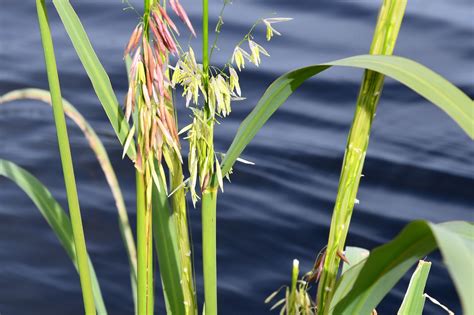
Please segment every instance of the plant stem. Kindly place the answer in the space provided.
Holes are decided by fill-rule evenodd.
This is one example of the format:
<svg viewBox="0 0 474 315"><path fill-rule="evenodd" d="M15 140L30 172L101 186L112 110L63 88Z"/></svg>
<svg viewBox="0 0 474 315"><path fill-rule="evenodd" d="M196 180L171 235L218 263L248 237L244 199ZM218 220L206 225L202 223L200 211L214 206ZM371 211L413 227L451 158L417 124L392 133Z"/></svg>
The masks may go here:
<svg viewBox="0 0 474 315"><path fill-rule="evenodd" d="M166 190L166 183L162 174L163 170L155 160L155 168L158 173L159 183L153 186L153 232L163 288L166 307L168 313L173 314L196 314L196 309L189 313L185 304L187 301L184 296L184 287L181 276L182 272L182 268L178 246L178 240L175 214L173 214L169 204L168 196Z"/></svg>
<svg viewBox="0 0 474 315"><path fill-rule="evenodd" d="M202 51L203 71L206 77L207 77L209 68L209 56L208 49L209 43L208 24L209 26L208 17L208 0L203 0L202 3L203 10L202 15Z"/></svg>
<svg viewBox="0 0 474 315"><path fill-rule="evenodd" d="M205 315L217 315L217 278L216 255L216 210L218 186L217 177L214 173L211 178L209 186L202 192L202 236L203 258L204 293L205 297Z"/></svg>
<svg viewBox="0 0 474 315"><path fill-rule="evenodd" d="M216 255L216 210L218 183L216 174L213 171L212 174L207 174L210 178L209 184L202 192L202 243L203 265L204 288L205 306L205 315L217 315L217 278ZM208 48L209 44L208 35L208 0L203 0L202 3L203 10L202 17L203 22L202 27L203 37L202 46L202 55L204 78L204 83L205 89L207 89L209 70L209 57ZM207 122L210 126L210 133L208 141L210 147L208 151L208 158L214 160L213 138L214 114L206 104L205 108L207 117Z"/></svg>
<svg viewBox="0 0 474 315"><path fill-rule="evenodd" d="M353 123L348 138L339 184L337 196L332 218L325 262L319 284L317 300L318 306L318 314L328 314L330 302L333 295L340 261L338 254L343 252L359 185L369 140L371 126L382 89L384 80L384 76L378 73L366 70L363 79L358 98ZM392 55L406 6L406 0L384 0L379 15L371 47L370 54Z"/></svg>
<svg viewBox="0 0 474 315"><path fill-rule="evenodd" d="M182 184L184 180L183 172L181 163L177 158L173 158L173 173L170 172L171 184L171 191L174 191L171 197L171 202L175 219L176 219L177 241L179 250L181 265L181 277L183 293L186 309L186 314L190 315L197 314L197 305L195 293L193 268L187 218L185 191Z"/></svg>
<svg viewBox="0 0 474 315"><path fill-rule="evenodd" d="M152 211L151 202L151 193L153 182L150 180L151 176L148 166L148 159L150 158L146 153L143 136L141 134L142 125L138 122L137 134L139 150L142 154L136 157L142 159L141 163L143 170L136 170L136 191L137 213L137 269L137 275L138 281L137 285L138 315L149 315L153 314L154 304L154 299L153 290L154 286L153 263ZM144 0L144 16L143 14L144 30L143 35L148 41L148 21L152 0ZM138 111L140 111L141 105L139 100Z"/></svg>
<svg viewBox="0 0 474 315"><path fill-rule="evenodd" d="M106 150L95 131L77 109L64 98L62 102L65 115L72 120L80 128L88 142L91 149L94 153L101 167L113 196L115 201L119 219L119 226L123 242L129 259L131 283L135 303L136 297L137 263L135 242L128 215L120 186ZM26 88L12 91L0 96L0 104L17 100L25 99L36 100L52 105L50 92L46 90L31 88ZM95 299L97 311L101 315L106 312L100 310L99 301ZM91 274L93 272L91 267Z"/></svg>
<svg viewBox="0 0 474 315"><path fill-rule="evenodd" d="M299 272L299 262L296 258L295 260L294 258L293 263L291 282L290 294L288 302L288 315L295 315L299 313L297 300L296 295L297 287Z"/></svg>
<svg viewBox="0 0 474 315"><path fill-rule="evenodd" d="M64 178L70 215L72 226L76 253L84 304L85 312L87 315L96 313L95 305L93 297L88 258L83 229L80 209L69 142L63 107L62 106L62 100L53 44L48 22L48 18L44 0L36 0L38 19L44 52L48 81L50 89L53 111Z"/></svg>
<svg viewBox="0 0 474 315"><path fill-rule="evenodd" d="M146 266L147 262L146 255L146 250L145 215L146 210L145 207L145 197L144 180L143 175L137 169L136 174L136 200L137 222L137 275L138 280L137 284L138 314L145 314L146 306L146 283L147 279L146 274Z"/></svg>
<svg viewBox="0 0 474 315"><path fill-rule="evenodd" d="M151 216L151 211L146 207L145 186L145 175L137 170L136 173L136 196L137 218L137 238L138 260L138 289L138 315L151 314L152 308L153 292L153 284L152 261L152 257Z"/></svg>

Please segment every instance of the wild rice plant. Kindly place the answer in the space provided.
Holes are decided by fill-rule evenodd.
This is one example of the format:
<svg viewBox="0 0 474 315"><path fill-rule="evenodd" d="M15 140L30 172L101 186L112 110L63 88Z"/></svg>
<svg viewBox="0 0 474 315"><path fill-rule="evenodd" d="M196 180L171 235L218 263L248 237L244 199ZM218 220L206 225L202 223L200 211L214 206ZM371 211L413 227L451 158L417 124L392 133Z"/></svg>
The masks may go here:
<svg viewBox="0 0 474 315"><path fill-rule="evenodd" d="M440 249L457 288L465 311L474 313L474 304L469 298L474 293L473 285L463 277L473 259L472 244L474 237L474 225L464 222L434 224L424 221L411 222L394 240L371 251L345 246L347 234L363 167L371 126L386 75L398 80L442 109L457 122L470 138L474 138L474 103L467 95L431 70L406 58L392 56L407 1L384 0L369 55L352 57L298 69L285 74L275 80L240 127L230 147L225 154L216 152L213 143L216 123L231 113L231 102L242 99L238 73L243 70L248 62L258 66L262 56L269 53L255 40L253 32L257 25L265 25L267 41L279 33L273 24L290 20L286 18L259 19L235 47L228 63L219 68L210 63L222 25L222 15L230 0L225 0L219 17L214 41L209 52L208 0L202 0L202 62L198 62L193 49L184 50L176 39L180 31L168 12L173 11L195 37L196 33L184 9L178 0L170 0L168 9L165 2L144 0L144 14L133 31L124 53L128 68L129 86L123 109L119 104L106 73L90 44L87 34L68 0L54 0L54 4L102 105L120 142L124 146L123 155L130 158L136 170L137 243L136 252L121 192L106 153L92 129L67 101L62 104L58 77L44 0L36 0L50 90L50 100L38 91L13 92L2 97L0 103L20 96L40 98L52 102L69 205L70 220L45 187L33 176L11 162L0 160L0 174L13 180L29 195L53 229L79 271L86 314L107 314L97 279L86 250L64 115L68 115L81 127L100 161L117 202L123 239L129 256L132 286L137 315L154 314L154 277L153 240L156 249L167 314L199 314L197 301L186 205L186 192L195 206L201 198L204 292L204 315L218 315L216 245L216 214L218 189L223 190L224 179L232 174L232 167L251 140L270 117L305 80L333 66L356 67L365 71L347 144L327 247L318 257L313 271L299 280L299 262L294 260L290 287L285 288L285 296L274 307L282 306L282 314L370 314L381 300L414 263L435 249ZM425 285L427 273L426 264L415 272L399 314L420 314L426 295L419 297ZM192 123L178 131L174 93L180 85L187 105L192 114ZM188 166L190 178L184 179L180 138L183 133L189 143ZM312 300L308 292L312 282L319 280L317 300ZM178 60L174 66L169 65L172 57ZM268 298L268 302L278 294L279 290ZM345 263L340 272L340 259Z"/></svg>
<svg viewBox="0 0 474 315"><path fill-rule="evenodd" d="M36 4L42 42L44 50L44 54L47 71L52 103L62 167L72 225L72 230L74 235L75 247L82 291L83 293L84 306L86 314L95 314L95 305L94 301L87 253L83 229L80 209L76 186L74 171L70 149L68 136L62 103L62 99L54 52L52 39L48 24L48 18L44 0L37 0Z"/></svg>
<svg viewBox="0 0 474 315"><path fill-rule="evenodd" d="M328 243L323 267L318 287L318 314L327 313L329 305L335 286L340 259L344 250L354 204L358 202L356 197L361 177L369 140L371 127L382 90L385 75L369 70L365 70L361 85L351 129L348 137L335 206L331 223ZM370 55L391 55L394 49L405 10L407 0L390 0L384 2L380 11L370 51Z"/></svg>

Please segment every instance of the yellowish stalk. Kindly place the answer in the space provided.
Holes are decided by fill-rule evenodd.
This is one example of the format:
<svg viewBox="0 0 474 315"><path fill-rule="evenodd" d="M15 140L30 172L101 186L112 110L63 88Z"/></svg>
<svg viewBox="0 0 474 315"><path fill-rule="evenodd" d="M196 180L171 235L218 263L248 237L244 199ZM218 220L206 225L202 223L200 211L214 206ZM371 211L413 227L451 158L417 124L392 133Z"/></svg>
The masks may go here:
<svg viewBox="0 0 474 315"><path fill-rule="evenodd" d="M317 304L319 314L328 314L330 303L334 292L340 261L338 254L343 252L353 210L356 199L369 139L371 126L382 89L384 80L384 75L366 69L360 90L355 113L348 139L341 173L336 201L331 223L326 256L322 273L318 287ZM384 0L379 15L370 51L374 55L392 55L406 6L406 0Z"/></svg>

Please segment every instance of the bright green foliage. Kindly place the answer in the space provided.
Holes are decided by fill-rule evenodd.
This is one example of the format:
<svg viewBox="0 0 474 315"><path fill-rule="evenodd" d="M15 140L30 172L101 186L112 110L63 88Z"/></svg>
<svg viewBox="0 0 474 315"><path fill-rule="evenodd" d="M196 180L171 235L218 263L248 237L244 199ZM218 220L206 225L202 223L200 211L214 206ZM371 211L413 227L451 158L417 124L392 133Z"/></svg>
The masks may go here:
<svg viewBox="0 0 474 315"><path fill-rule="evenodd" d="M298 279L299 275L299 261L294 258L291 279L291 285L281 287L266 298L265 303L269 303L278 296L282 290L284 293L284 297L279 300L272 306L270 310L273 310L281 306L280 315L315 315L315 307L311 297L308 292L310 284L306 280L306 274L302 279Z"/></svg>
<svg viewBox="0 0 474 315"><path fill-rule="evenodd" d="M130 268L130 275L134 301L136 297L136 280L137 275L136 260L136 249L122 192L116 175L107 152L102 142L92 127L76 108L64 98L62 101L65 115L73 121L80 129L83 133L96 157L101 167L116 203L119 219L119 225L124 245L126 249L129 260ZM11 91L1 96L0 97L0 104L22 99L28 99L37 100L45 103L51 105L51 99L49 91L40 89L29 88Z"/></svg>
<svg viewBox="0 0 474 315"><path fill-rule="evenodd" d="M29 197L38 209L53 231L73 263L77 271L79 271L75 248L71 222L68 216L60 205L45 186L40 181L27 171L15 164L6 160L0 159L0 175L10 179L22 189ZM107 314L99 284L91 261L88 259L92 283L92 289L96 307L97 313L103 315Z"/></svg>
<svg viewBox="0 0 474 315"><path fill-rule="evenodd" d="M369 314L389 291L418 260L424 257L438 247L441 252L461 298L464 311L468 315L474 311L474 303L471 298L473 291L473 283L465 275L470 273L472 259L474 252L474 225L466 222L450 222L439 224L434 224L424 221L414 221L408 225L394 240L373 250L367 259L346 271L343 276L339 279L331 305L331 310L336 314ZM461 258L467 258L471 260L465 260Z"/></svg>
<svg viewBox="0 0 474 315"><path fill-rule="evenodd" d="M92 46L79 18L68 0L54 0L53 2L77 53L91 81L95 91L105 111L116 134L122 145L124 144L129 133L129 126L124 117L124 115L114 92L109 78L93 49ZM136 153L134 145L130 145L127 151L127 155L134 161Z"/></svg>
<svg viewBox="0 0 474 315"><path fill-rule="evenodd" d="M73 165L63 107L58 74L57 69L51 32L49 26L48 17L44 0L37 0L36 3L38 18L46 68L56 129L61 163L69 209L76 252L85 312L88 315L95 314L95 305L93 295L87 252L77 191Z"/></svg>
<svg viewBox="0 0 474 315"><path fill-rule="evenodd" d="M420 260L416 269L412 276L407 290L405 294L404 299L400 308L397 314L400 315L422 315L426 297L424 296L424 292L427 280L431 266L431 262Z"/></svg>
<svg viewBox="0 0 474 315"><path fill-rule="evenodd" d="M178 244L176 232L176 221L172 213L169 203L167 195L165 191L166 184L161 179L160 184L160 191L157 186L153 186L153 225L153 236L157 253L159 266L163 285L163 291L168 314L186 314L185 309L185 301L182 287L180 284L182 280L180 276L181 264L182 263L179 259Z"/></svg>
<svg viewBox="0 0 474 315"><path fill-rule="evenodd" d="M358 247L355 247L347 246L344 254L346 258L349 262L349 264L345 263L343 264L342 269L342 274L343 274L349 269L356 265L368 257L370 252L366 249Z"/></svg>
<svg viewBox="0 0 474 315"><path fill-rule="evenodd" d="M409 59L395 56L383 56L361 55L302 68L287 73L281 76L272 83L251 112L241 124L235 137L225 156L222 166L224 177L231 169L236 160L257 133L274 113L302 83L315 75L328 69L333 66L356 67L354 68L368 69L382 73L402 83L430 101L447 113L463 128L470 138L474 138L474 119L473 102L466 94L436 73L422 65Z"/></svg>

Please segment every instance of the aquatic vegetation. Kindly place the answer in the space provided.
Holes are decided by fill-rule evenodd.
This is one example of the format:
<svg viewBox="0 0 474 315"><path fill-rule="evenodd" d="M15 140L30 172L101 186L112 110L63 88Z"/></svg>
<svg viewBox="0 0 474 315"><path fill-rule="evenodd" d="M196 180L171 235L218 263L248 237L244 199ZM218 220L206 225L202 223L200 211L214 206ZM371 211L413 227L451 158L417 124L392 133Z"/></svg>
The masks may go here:
<svg viewBox="0 0 474 315"><path fill-rule="evenodd" d="M318 254L313 270L300 278L299 261L293 261L290 285L274 292L265 302L270 303L283 291L284 295L271 309L280 308L280 314L372 314L382 299L415 263L439 247L467 314L474 312L473 283L464 277L473 261L474 226L466 222L432 223L418 220L407 225L394 240L370 251L345 245L361 178L373 120L386 76L399 81L443 110L473 139L474 135L474 103L467 95L433 71L407 58L392 56L403 18L407 1L383 0L369 54L313 65L288 72L275 80L240 126L230 147L225 153L216 152L214 145L215 127L231 114L233 102L244 99L238 74L251 64L258 67L269 53L254 32L257 27L264 26L266 42L279 35L278 24L292 19L284 17L260 18L233 48L227 63L219 67L211 63L223 23L223 13L230 1L224 0L216 27L213 45L209 44L208 0L202 0L202 53L190 47L183 49L178 39L183 27L195 38L197 33L179 0L161 1L145 0L143 13L124 48L128 79L128 90L122 106L118 101L107 74L95 53L80 20L68 0L57 0L53 2L98 97L123 148L122 158L128 157L136 173L136 247L118 182L106 152L94 131L72 105L62 99L45 1L36 0L50 92L26 89L1 96L0 103L22 98L31 98L52 103L69 206L69 217L46 188L33 175L11 162L0 159L0 175L8 177L21 187L37 206L57 236L79 273L86 314L107 314L95 272L86 249L65 120L66 114L81 128L98 158L116 201L123 241L129 257L131 282L136 315L154 314L155 282L154 252L158 261L167 314L218 314L216 243L216 215L219 190L223 193L225 179L230 177L233 165L247 146L272 115L304 81L334 66L364 69L364 74L347 143L327 246ZM201 313L198 307L194 265L186 202L188 192L194 207L201 207L204 306ZM421 314L427 296L424 292L430 264L420 260L398 314ZM176 92L181 90L191 120L187 127L178 128ZM182 139L189 144L187 171L183 169ZM312 296L312 288L317 288L317 297Z"/></svg>

